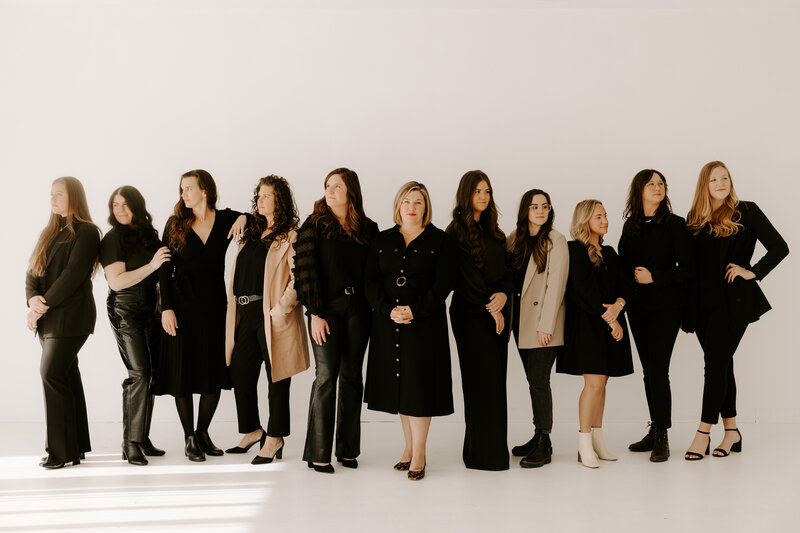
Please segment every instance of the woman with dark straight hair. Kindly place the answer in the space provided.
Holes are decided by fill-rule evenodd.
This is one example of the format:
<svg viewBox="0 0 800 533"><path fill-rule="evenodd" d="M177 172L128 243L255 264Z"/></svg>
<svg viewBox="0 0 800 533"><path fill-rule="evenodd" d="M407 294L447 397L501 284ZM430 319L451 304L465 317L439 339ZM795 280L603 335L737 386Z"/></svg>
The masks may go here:
<svg viewBox="0 0 800 533"><path fill-rule="evenodd" d="M113 227L103 238L100 249L100 259L108 283L107 312L122 360L129 374L123 382L123 432L122 455L130 464L139 465L149 464L145 456L162 456L165 452L153 446L149 436L154 401L150 389L152 370L158 359L161 323L157 305L158 270L162 264L170 258L169 249L161 244L142 195L137 189L131 186L122 186L112 193L108 201L109 212L108 223Z"/></svg>
<svg viewBox="0 0 800 533"><path fill-rule="evenodd" d="M78 352L94 329L96 318L91 279L96 269L100 240L100 230L92 223L84 189L80 181L72 177L62 177L53 182L50 195L51 213L48 223L41 233L30 259L26 277L27 327L38 335L42 349L40 372L43 383L47 430L46 451L48 455L40 466L50 469L60 468L68 464L78 465L86 452L91 450L84 393L77 358Z"/></svg>
<svg viewBox="0 0 800 533"><path fill-rule="evenodd" d="M315 362L315 378L311 392L306 440L303 460L317 472L333 473L335 468L330 463L333 452L343 467L358 468L357 458L360 453L360 418L363 389L363 362L370 331L370 308L364 292L364 272L370 244L378 232L377 224L365 216L360 184L356 173L346 168L339 168L329 172L324 181L325 196L315 202L313 211L300 228L295 246L295 287L299 301L306 307ZM337 381L339 389L338 406L336 394ZM334 450L334 424L337 428Z"/></svg>
<svg viewBox="0 0 800 533"><path fill-rule="evenodd" d="M489 178L483 171L473 170L464 174L459 184L451 222L446 230L458 244L458 275L449 311L460 363L465 413L465 436L462 455L465 466L472 469L499 471L509 469L509 454L507 442L507 409L506 386L508 337L506 324L507 310L506 302L513 289L511 274L506 261L505 236L497 224L498 215Z"/></svg>

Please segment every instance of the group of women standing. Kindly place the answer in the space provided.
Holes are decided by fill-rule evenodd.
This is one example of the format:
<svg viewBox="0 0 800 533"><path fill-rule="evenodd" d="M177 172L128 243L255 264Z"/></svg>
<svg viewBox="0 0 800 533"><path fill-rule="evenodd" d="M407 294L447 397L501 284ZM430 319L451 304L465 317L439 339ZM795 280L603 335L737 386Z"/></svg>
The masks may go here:
<svg viewBox="0 0 800 533"><path fill-rule="evenodd" d="M579 401L578 461L590 468L617 457L607 449L602 432L607 380L633 372L628 320L642 365L650 423L648 434L629 449L650 452L651 462L669 458L667 431L671 424L670 357L679 330L696 331L706 358L701 425L684 458L694 461L709 453L709 430L721 414L726 431L715 456L741 450L741 433L737 430L733 354L747 326L770 308L757 283L788 254L788 246L754 203L738 201L726 166L718 160L703 166L687 221L672 213L664 175L652 169L640 171L631 182L619 252L603 243L609 220L600 200L584 200L574 208L569 241L552 227L555 214L549 194L539 188L528 191L521 198L515 229L507 238L499 228L491 181L481 170L467 172L459 183L451 222L444 231L432 225L432 207L426 186L414 180L403 185L394 197L393 227L383 231L365 215L358 175L342 167L325 176L324 195L301 226L288 182L273 174L257 181L249 214L216 208L216 183L205 170L189 171L180 178L180 197L159 241L141 193L129 185L113 191L109 203L111 229L103 238L91 220L83 188L76 178L57 178L51 189L52 215L31 256L26 284L29 326L40 337L47 418L46 469L77 463L90 448L86 412L77 355L95 325L91 280L99 256L109 284L108 315L128 377L123 383L123 457L132 464L147 465L147 456L164 455L148 438L154 395L172 394L183 427L186 457L193 462L223 454L207 433L223 389L234 389L241 441L226 453L244 453L259 442L253 465L281 459L289 426L290 378L310 367L306 324L315 361L303 460L317 472L333 473L332 457L344 467L358 468L361 402L371 409L399 414L405 443L394 469L417 481L425 476L427 437L432 417L454 413L446 298L453 292L449 313L461 371L465 422L463 461L467 468L504 471L508 466L506 379L508 340L512 331L529 384L535 430L531 440L510 450L525 468L539 467L552 461L552 418L551 369L585 378ZM259 418L257 384L262 363L267 374L269 416L265 430ZM228 290L224 287L224 259L231 237L240 242ZM765 256L751 266L756 240L768 250ZM365 387L362 372L366 347L370 345ZM193 416L193 394L200 394L197 422Z"/></svg>

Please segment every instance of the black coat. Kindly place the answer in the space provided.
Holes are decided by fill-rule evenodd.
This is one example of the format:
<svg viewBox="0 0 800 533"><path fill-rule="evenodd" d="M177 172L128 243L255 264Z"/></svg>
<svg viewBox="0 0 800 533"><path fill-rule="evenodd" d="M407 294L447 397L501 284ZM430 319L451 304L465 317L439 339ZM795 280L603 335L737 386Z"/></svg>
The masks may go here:
<svg viewBox="0 0 800 533"><path fill-rule="evenodd" d="M398 226L382 232L374 239L368 256L365 279L365 287L367 298L373 310L372 331L369 347L365 399L370 409L413 416L439 416L453 413L453 403L448 330L445 301L453 287L456 278L455 245L449 236L431 224L406 247ZM390 313L398 305L409 305L413 314L412 323L400 325L391 320Z"/></svg>
<svg viewBox="0 0 800 533"><path fill-rule="evenodd" d="M26 303L33 296L42 295L50 309L38 320L37 331L41 337L83 336L93 333L96 320L96 309L93 295L91 278L100 248L100 233L97 227L89 223L74 222L75 237L69 241L70 232L65 226L55 238L46 251L47 260L44 275L40 277L34 276L28 271L26 278Z"/></svg>

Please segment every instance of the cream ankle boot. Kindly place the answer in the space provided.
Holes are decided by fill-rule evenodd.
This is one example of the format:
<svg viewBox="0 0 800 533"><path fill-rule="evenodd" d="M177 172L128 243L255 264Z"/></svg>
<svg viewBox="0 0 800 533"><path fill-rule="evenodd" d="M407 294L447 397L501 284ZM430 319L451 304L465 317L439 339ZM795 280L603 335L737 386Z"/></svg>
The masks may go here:
<svg viewBox="0 0 800 533"><path fill-rule="evenodd" d="M578 461L582 463L585 466L591 468L599 468L599 462L593 450L592 443L592 433L584 433L579 431L578 440Z"/></svg>
<svg viewBox="0 0 800 533"><path fill-rule="evenodd" d="M618 457L608 451L603 437L602 428L592 428L591 435L594 452L595 451L599 459L609 461L617 461Z"/></svg>

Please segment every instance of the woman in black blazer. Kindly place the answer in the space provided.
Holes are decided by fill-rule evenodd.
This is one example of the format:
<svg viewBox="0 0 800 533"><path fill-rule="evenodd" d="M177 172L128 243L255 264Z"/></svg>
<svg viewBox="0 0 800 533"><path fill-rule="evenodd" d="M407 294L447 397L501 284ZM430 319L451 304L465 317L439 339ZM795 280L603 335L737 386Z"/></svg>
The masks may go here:
<svg viewBox="0 0 800 533"><path fill-rule="evenodd" d="M76 466L90 446L85 399L76 355L94 329L96 315L91 278L95 270L100 242L100 232L91 220L84 190L80 181L72 177L63 177L54 181L51 190L51 214L49 222L42 232L31 256L26 279L26 297L30 310L27 316L27 327L38 334L42 349L40 372L43 382L47 427L46 458L39 466L50 469L60 468L69 463Z"/></svg>
<svg viewBox="0 0 800 533"><path fill-rule="evenodd" d="M733 356L746 328L771 308L755 280L761 280L788 255L788 245L754 202L738 201L728 168L721 161L711 161L701 169L692 206L687 218L696 260L696 316L686 322L684 329L695 330L704 353L705 373L701 421L693 441L685 455L686 460L698 460L709 454L711 426L722 416L725 433L721 443L714 451L714 456L725 457L732 451L741 452L742 437L736 423L736 386L733 368ZM757 262L751 265L756 241L761 242L767 253Z"/></svg>
<svg viewBox="0 0 800 533"><path fill-rule="evenodd" d="M650 462L664 462L670 457L667 431L671 426L671 394L669 376L669 368L673 347L680 327L685 300L685 286L695 271L685 219L673 214L667 192L667 183L662 173L652 169L645 169L636 174L631 183L624 215L626 219L618 247L625 273L637 288L627 310L633 336L643 371L644 386L650 417L649 431L643 439L630 445L629 450L638 452L651 451Z"/></svg>

